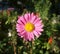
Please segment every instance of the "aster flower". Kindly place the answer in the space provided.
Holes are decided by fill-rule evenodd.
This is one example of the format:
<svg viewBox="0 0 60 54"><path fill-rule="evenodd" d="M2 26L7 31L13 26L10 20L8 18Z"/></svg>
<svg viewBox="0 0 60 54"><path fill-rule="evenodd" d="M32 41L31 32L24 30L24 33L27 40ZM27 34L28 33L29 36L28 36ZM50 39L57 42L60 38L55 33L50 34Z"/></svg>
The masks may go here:
<svg viewBox="0 0 60 54"><path fill-rule="evenodd" d="M41 18L36 15L33 13L26 13L25 15L19 16L18 17L17 24L16 25L16 29L18 33L18 37L19 36L25 40L27 40L31 41L35 39L36 36L38 38L41 34L41 33L43 30L43 26Z"/></svg>

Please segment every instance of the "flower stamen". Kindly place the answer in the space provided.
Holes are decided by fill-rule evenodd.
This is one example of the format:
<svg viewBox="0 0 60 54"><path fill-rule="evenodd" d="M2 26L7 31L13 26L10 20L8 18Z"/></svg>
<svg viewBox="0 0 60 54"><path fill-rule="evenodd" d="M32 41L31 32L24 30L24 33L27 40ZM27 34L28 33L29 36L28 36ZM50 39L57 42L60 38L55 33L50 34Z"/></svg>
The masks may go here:
<svg viewBox="0 0 60 54"><path fill-rule="evenodd" d="M25 30L28 32L32 32L33 31L35 27L32 23L28 22L25 24Z"/></svg>

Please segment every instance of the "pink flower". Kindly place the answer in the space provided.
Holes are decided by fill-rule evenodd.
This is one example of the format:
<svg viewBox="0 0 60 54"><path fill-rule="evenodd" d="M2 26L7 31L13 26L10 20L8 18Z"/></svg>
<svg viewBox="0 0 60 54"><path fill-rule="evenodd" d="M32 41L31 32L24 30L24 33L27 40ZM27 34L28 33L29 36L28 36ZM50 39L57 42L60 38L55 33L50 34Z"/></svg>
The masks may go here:
<svg viewBox="0 0 60 54"><path fill-rule="evenodd" d="M43 30L43 26L41 18L37 16L33 13L26 13L25 15L19 16L18 17L18 18L16 26L17 31L19 36L25 40L29 40L30 41L34 40L36 36L38 38L41 34L41 33Z"/></svg>

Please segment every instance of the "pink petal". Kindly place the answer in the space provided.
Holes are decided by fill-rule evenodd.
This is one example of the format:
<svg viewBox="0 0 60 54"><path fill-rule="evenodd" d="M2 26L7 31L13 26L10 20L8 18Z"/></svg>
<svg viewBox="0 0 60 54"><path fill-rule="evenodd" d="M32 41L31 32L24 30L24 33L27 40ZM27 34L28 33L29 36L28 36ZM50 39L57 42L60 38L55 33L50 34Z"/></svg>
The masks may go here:
<svg viewBox="0 0 60 54"><path fill-rule="evenodd" d="M21 29L17 29L17 32L23 32L25 30L23 29L19 28Z"/></svg>
<svg viewBox="0 0 60 54"><path fill-rule="evenodd" d="M35 31L33 32L36 37L38 38L39 36L39 34Z"/></svg>
<svg viewBox="0 0 60 54"><path fill-rule="evenodd" d="M38 32L39 36L43 33Z"/></svg>
<svg viewBox="0 0 60 54"><path fill-rule="evenodd" d="M30 20L32 23L37 19L36 16L31 17L31 20Z"/></svg>
<svg viewBox="0 0 60 54"><path fill-rule="evenodd" d="M28 37L27 32L23 34L24 36L24 40L27 41L28 39Z"/></svg>
<svg viewBox="0 0 60 54"><path fill-rule="evenodd" d="M21 38L24 37L22 38L26 38L27 34L26 36L26 31L22 31L24 32L18 32L18 36L19 34Z"/></svg>
<svg viewBox="0 0 60 54"><path fill-rule="evenodd" d="M41 21L40 18L38 18L34 21L34 25L35 24Z"/></svg>
<svg viewBox="0 0 60 54"><path fill-rule="evenodd" d="M26 13L24 16L24 17L27 23L28 20L29 22L30 14L31 13Z"/></svg>
<svg viewBox="0 0 60 54"><path fill-rule="evenodd" d="M24 18L22 18L21 20L25 25L26 23L26 22Z"/></svg>
<svg viewBox="0 0 60 54"><path fill-rule="evenodd" d="M24 30L21 32L19 32L23 35L25 35L26 31Z"/></svg>
<svg viewBox="0 0 60 54"><path fill-rule="evenodd" d="M36 29L42 29L43 28L43 24L42 26L35 26Z"/></svg>
<svg viewBox="0 0 60 54"><path fill-rule="evenodd" d="M37 23L39 24L35 24L35 27L40 27L41 28L45 25L41 24Z"/></svg>
<svg viewBox="0 0 60 54"><path fill-rule="evenodd" d="M17 23L16 26L16 28L24 28L24 26Z"/></svg>
<svg viewBox="0 0 60 54"><path fill-rule="evenodd" d="M31 13L31 17L35 16L35 14L33 13Z"/></svg>
<svg viewBox="0 0 60 54"><path fill-rule="evenodd" d="M20 32L24 30L24 26L17 24L16 25L17 32Z"/></svg>
<svg viewBox="0 0 60 54"><path fill-rule="evenodd" d="M28 40L31 41L31 37L29 32L28 35Z"/></svg>
<svg viewBox="0 0 60 54"><path fill-rule="evenodd" d="M25 37L19 33L18 32L18 36L22 38Z"/></svg>
<svg viewBox="0 0 60 54"><path fill-rule="evenodd" d="M16 28L17 30L17 32L23 32L25 30L22 28Z"/></svg>
<svg viewBox="0 0 60 54"><path fill-rule="evenodd" d="M28 37L28 39L29 41L34 40L34 36L33 33L27 33Z"/></svg>
<svg viewBox="0 0 60 54"><path fill-rule="evenodd" d="M30 36L31 40L29 41L34 40L34 35L31 31Z"/></svg>
<svg viewBox="0 0 60 54"><path fill-rule="evenodd" d="M42 20L35 20L34 23L37 24L42 24Z"/></svg>
<svg viewBox="0 0 60 54"><path fill-rule="evenodd" d="M29 34L31 35L32 40L34 40L34 34L33 33Z"/></svg>
<svg viewBox="0 0 60 54"><path fill-rule="evenodd" d="M33 22L36 17L34 13L32 13L31 16L31 22Z"/></svg>
<svg viewBox="0 0 60 54"><path fill-rule="evenodd" d="M20 19L20 17L17 21L18 24L24 25L24 24Z"/></svg>
<svg viewBox="0 0 60 54"><path fill-rule="evenodd" d="M31 18L31 14L29 13L28 13L28 18L29 22Z"/></svg>
<svg viewBox="0 0 60 54"><path fill-rule="evenodd" d="M24 34L24 40L29 41L27 40L31 41L34 40L34 36L33 33L27 32Z"/></svg>
<svg viewBox="0 0 60 54"><path fill-rule="evenodd" d="M26 41L28 41L28 39L26 35L25 35L23 39Z"/></svg>
<svg viewBox="0 0 60 54"><path fill-rule="evenodd" d="M38 31L42 32L44 30L42 28L36 27L35 30Z"/></svg>
<svg viewBox="0 0 60 54"><path fill-rule="evenodd" d="M22 17L21 15L20 20L24 25L26 22L23 16Z"/></svg>

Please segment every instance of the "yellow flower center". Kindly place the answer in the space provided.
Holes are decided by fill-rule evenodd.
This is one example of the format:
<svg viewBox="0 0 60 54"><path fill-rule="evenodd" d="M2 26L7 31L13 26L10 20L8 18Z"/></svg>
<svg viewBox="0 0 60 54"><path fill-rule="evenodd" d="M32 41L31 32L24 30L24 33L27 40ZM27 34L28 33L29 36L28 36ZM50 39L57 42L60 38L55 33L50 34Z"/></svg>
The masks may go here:
<svg viewBox="0 0 60 54"><path fill-rule="evenodd" d="M28 32L32 32L34 29L35 28L33 24L29 22L25 24L25 30Z"/></svg>

